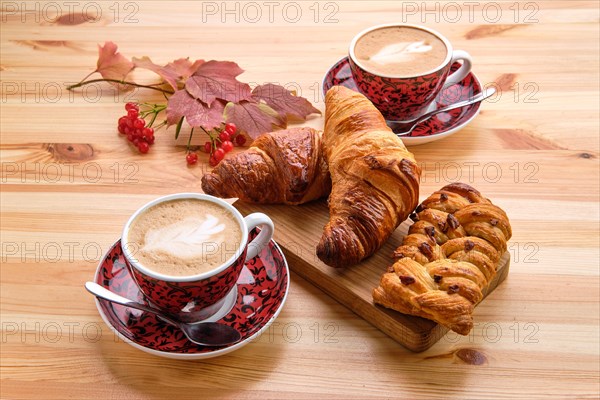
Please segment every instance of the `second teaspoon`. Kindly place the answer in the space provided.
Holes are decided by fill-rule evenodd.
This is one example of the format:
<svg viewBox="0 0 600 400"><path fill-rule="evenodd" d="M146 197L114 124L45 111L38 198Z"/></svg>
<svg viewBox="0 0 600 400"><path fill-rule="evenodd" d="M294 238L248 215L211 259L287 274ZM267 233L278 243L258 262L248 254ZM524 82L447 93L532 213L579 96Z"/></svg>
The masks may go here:
<svg viewBox="0 0 600 400"><path fill-rule="evenodd" d="M437 114L480 102L490 97L496 93L496 89L493 87L489 87L478 94L468 99L439 108L421 116L414 120L405 122L391 121L387 121L388 125L398 137L409 135L416 127L420 123L428 119Z"/></svg>

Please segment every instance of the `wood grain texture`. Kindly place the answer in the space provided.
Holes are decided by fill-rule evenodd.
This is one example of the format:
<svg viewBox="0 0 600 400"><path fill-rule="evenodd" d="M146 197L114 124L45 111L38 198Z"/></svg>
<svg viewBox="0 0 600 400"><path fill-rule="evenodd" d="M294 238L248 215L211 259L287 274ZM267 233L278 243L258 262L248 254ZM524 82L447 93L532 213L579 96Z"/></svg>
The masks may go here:
<svg viewBox="0 0 600 400"><path fill-rule="evenodd" d="M128 10L121 1L117 18L107 1L97 22L58 14L48 6L44 15L20 14L21 2L1 2L0 51L1 266L0 271L0 399L197 398L517 398L596 398L600 397L599 270L599 74L598 6L596 1L541 1L530 2L498 1L471 6L462 1L460 18L438 3L423 2L373 1L320 2L316 20L311 2L298 2L302 18L293 23L282 17L283 1L269 21L267 7L260 3L262 19L253 23L249 8L244 16L202 13L208 2L168 2L138 1ZM254 343L229 355L200 362L182 362L149 356L116 339L98 316L93 299L83 289L103 252L115 241L129 215L145 202L162 194L200 190L199 179L209 166L185 167L186 130L176 142L171 131L161 133L150 153L142 157L132 152L114 130L126 100L162 101L160 96L138 91L125 98L103 85L72 96L63 88L94 70L98 43L113 39L127 57L147 55L159 63L182 57L235 60L247 71L240 77L247 81L288 83L323 110L320 82L328 67L345 55L350 38L369 25L401 21L432 26L474 57L474 71L483 83L498 82L503 94L496 102L485 102L480 115L468 127L443 141L411 148L423 170L422 197L457 178L474 186L508 212L514 232L509 248L511 263L509 277L475 309L475 328L467 338L449 333L424 353L412 353L294 272L288 302L275 324ZM278 241L298 242L311 222L317 203L302 206L302 221L276 220ZM313 117L306 125L321 129L323 117ZM64 15L68 5L59 2ZM133 21L124 21L133 10ZM496 22L494 8L501 8ZM151 75L135 74L150 81Z"/></svg>

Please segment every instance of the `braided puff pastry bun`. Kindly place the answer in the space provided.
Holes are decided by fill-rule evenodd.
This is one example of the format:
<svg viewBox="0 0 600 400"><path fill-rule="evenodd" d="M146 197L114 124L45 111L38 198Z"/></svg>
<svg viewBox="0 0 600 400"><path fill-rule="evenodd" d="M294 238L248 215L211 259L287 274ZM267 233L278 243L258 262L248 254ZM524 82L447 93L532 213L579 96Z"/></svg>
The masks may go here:
<svg viewBox="0 0 600 400"><path fill-rule="evenodd" d="M322 149L320 132L310 128L295 128L263 134L257 138L250 148L220 162L212 172L202 177L202 189L207 194L224 198L232 198L236 197L245 202L269 204L300 204L323 197L330 192L331 182Z"/></svg>
<svg viewBox="0 0 600 400"><path fill-rule="evenodd" d="M504 211L482 196L478 191L466 184L453 183L436 192L419 205L411 217L415 222L411 227L401 246L397 248L394 254L396 261L381 278L379 286L373 291L374 302L397 311L430 319L462 335L467 335L473 326L472 313L475 305L483 299L482 289L486 287L495 275L499 260L507 248L507 242L512 234L508 218Z"/></svg>
<svg viewBox="0 0 600 400"><path fill-rule="evenodd" d="M317 255L325 263L334 267L346 267L357 263L376 252L385 242L400 223L406 219L418 202L420 170L413 156L405 147L400 139L390 130L381 114L365 96L342 86L335 86L326 93L326 112L323 139L324 150L332 180L332 190L329 199L330 219L317 246Z"/></svg>

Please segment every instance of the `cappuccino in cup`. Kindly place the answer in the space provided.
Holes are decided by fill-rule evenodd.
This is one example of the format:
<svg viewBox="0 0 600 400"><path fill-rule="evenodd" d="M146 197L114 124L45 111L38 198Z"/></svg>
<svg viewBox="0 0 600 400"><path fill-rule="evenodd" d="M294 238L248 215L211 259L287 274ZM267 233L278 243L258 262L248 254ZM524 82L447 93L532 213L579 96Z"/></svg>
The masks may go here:
<svg viewBox="0 0 600 400"><path fill-rule="evenodd" d="M404 24L386 24L372 27L358 33L350 43L348 61L356 89L371 101L387 120L404 122L413 121L425 113L443 89L460 82L470 73L472 63L469 53L461 50L453 50L451 43L439 33L427 27Z"/></svg>
<svg viewBox="0 0 600 400"><path fill-rule="evenodd" d="M130 224L126 241L135 251L133 255L139 264L149 270L168 276L191 276L210 271L220 266L235 254L242 241L241 225L232 213L217 203L201 199L185 198L162 202L150 207L137 216Z"/></svg>
<svg viewBox="0 0 600 400"><path fill-rule="evenodd" d="M426 30L405 26L391 26L373 30L358 39L354 48L354 56L364 69L382 76L418 76L434 70L443 64L448 54L448 49L442 40Z"/></svg>

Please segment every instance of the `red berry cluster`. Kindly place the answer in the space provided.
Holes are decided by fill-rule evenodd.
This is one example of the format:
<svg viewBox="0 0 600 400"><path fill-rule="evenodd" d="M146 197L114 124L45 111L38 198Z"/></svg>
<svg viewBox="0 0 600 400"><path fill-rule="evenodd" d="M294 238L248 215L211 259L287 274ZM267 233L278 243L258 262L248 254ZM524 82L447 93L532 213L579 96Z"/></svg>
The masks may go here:
<svg viewBox="0 0 600 400"><path fill-rule="evenodd" d="M210 154L209 165L213 167L217 165L224 158L226 153L230 152L234 146L234 141L238 146L242 146L245 144L246 140L245 136L238 134L236 125L232 123L227 123L222 131L216 137L209 134L210 140L205 143L202 149L205 153ZM198 155L194 152L189 152L186 156L186 160L189 166L198 162Z"/></svg>
<svg viewBox="0 0 600 400"><path fill-rule="evenodd" d="M150 145L154 143L155 139L154 134L154 129L146 126L146 123L144 119L140 117L138 104L129 102L125 104L126 115L119 118L118 123L118 130L120 134L126 135L128 141L134 145L138 149L140 153L148 153Z"/></svg>

